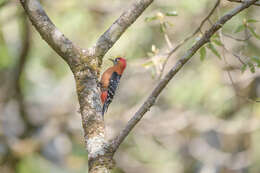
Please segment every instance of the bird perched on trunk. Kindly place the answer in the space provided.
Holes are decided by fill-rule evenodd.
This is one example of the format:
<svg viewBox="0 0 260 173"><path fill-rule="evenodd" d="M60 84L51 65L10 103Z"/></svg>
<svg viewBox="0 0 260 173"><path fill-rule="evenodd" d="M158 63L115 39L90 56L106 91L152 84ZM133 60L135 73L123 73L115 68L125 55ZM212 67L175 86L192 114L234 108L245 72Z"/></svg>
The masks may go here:
<svg viewBox="0 0 260 173"><path fill-rule="evenodd" d="M124 70L126 67L126 61L124 58L120 57L119 57L115 59L108 59L112 61L114 65L106 70L102 75L100 83L101 83L101 100L103 104L102 113L103 117L104 115L104 114L107 110L109 105L112 101L115 94L117 88L119 84L122 73L123 75Z"/></svg>

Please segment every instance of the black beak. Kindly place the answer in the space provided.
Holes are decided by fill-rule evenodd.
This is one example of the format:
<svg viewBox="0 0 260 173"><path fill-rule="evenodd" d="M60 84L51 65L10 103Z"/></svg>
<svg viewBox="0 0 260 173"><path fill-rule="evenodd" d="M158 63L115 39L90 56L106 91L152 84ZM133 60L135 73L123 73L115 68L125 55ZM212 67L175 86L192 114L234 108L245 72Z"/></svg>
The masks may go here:
<svg viewBox="0 0 260 173"><path fill-rule="evenodd" d="M110 58L109 57L110 62L111 60L115 66L116 63L115 60Z"/></svg>

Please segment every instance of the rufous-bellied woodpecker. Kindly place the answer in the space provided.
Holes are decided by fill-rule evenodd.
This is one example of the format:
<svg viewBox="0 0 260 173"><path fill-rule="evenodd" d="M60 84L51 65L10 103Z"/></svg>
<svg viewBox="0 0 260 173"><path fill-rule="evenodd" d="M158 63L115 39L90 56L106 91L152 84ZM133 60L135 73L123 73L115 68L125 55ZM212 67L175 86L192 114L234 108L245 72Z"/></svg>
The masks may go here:
<svg viewBox="0 0 260 173"><path fill-rule="evenodd" d="M104 115L104 114L107 110L109 105L112 101L115 94L117 88L119 84L122 73L123 75L124 70L126 67L126 60L124 59L125 58L119 57L115 59L108 59L111 60L114 64L115 65L111 67L106 70L102 75L100 83L101 83L101 100L103 104L102 113L103 117Z"/></svg>

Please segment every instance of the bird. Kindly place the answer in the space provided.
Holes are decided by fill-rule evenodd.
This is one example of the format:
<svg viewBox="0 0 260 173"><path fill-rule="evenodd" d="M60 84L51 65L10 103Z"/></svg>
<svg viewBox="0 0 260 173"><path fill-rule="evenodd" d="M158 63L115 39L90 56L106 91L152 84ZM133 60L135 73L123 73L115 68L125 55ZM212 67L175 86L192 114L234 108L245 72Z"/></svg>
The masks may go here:
<svg viewBox="0 0 260 173"><path fill-rule="evenodd" d="M120 82L120 79L125 69L127 64L125 59L122 57L118 57L114 59L108 59L113 62L114 65L106 70L104 70L106 71L102 74L100 82L101 86L101 93L100 97L103 105L102 112L102 114L103 118L106 111L107 111L109 106L112 101L116 91Z"/></svg>

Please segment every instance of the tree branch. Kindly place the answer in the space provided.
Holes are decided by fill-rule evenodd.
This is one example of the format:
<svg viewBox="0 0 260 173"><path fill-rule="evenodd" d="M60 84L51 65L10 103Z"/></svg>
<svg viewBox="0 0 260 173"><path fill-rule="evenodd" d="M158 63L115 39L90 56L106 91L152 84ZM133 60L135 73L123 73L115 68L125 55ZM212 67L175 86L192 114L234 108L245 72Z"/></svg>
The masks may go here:
<svg viewBox="0 0 260 173"><path fill-rule="evenodd" d="M77 55L81 54L82 50L67 38L65 37L63 33L60 32L52 22L43 9L38 1L39 0L20 0L20 1L24 8L32 23L40 34L41 36L55 51L72 67L77 64L78 64L79 60L80 57Z"/></svg>
<svg viewBox="0 0 260 173"><path fill-rule="evenodd" d="M249 0L245 1L240 5L229 12L227 13L216 22L210 29L206 31L200 39L179 59L175 65L158 84L144 103L130 120L127 124L126 126L114 140L110 144L113 151L114 152L117 150L120 145L128 135L131 131L142 118L147 111L153 106L157 98L162 91L167 85L169 82L177 73L188 61L197 51L200 48L205 44L210 41L210 37L214 35L224 24L234 16L243 10L254 4L257 0Z"/></svg>
<svg viewBox="0 0 260 173"><path fill-rule="evenodd" d="M227 0L227 1L239 3L243 3L247 1L243 0ZM260 6L260 2L256 2L252 5L259 6Z"/></svg>
<svg viewBox="0 0 260 173"><path fill-rule="evenodd" d="M222 32L223 36L227 37L236 41L242 42L247 41L253 36L250 34L247 35L246 38L241 39L239 38L235 38L234 36L227 34L223 33Z"/></svg>
<svg viewBox="0 0 260 173"><path fill-rule="evenodd" d="M96 44L95 44L93 48L94 56L98 57L99 59L103 59L102 58L106 53L114 44L120 37L125 31L142 13L153 1L154 0L135 0L135 2L125 11L122 14L110 27L98 40Z"/></svg>
<svg viewBox="0 0 260 173"><path fill-rule="evenodd" d="M14 70L14 91L15 89L14 97L17 99L19 107L19 111L21 119L23 120L26 128L24 134L23 132L22 137L24 137L33 131L31 130L35 128L35 127L30 121L28 118L25 102L24 97L21 86L21 78L24 71L25 66L28 59L28 55L31 47L31 41L30 43L31 36L31 32L29 24L26 17L24 13L22 13L21 16L20 15L22 21L21 32L22 41L21 46L21 50L19 55L19 59Z"/></svg>

